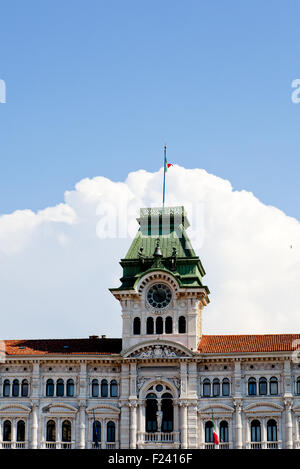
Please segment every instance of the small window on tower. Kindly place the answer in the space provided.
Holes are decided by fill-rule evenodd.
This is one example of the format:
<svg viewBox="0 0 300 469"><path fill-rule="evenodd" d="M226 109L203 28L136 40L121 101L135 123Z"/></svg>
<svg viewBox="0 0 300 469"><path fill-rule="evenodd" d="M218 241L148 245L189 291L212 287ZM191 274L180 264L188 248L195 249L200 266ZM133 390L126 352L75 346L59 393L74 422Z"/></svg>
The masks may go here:
<svg viewBox="0 0 300 469"><path fill-rule="evenodd" d="M135 319L134 317L133 328L133 334L136 335L140 335L141 331L141 323L140 318L136 317Z"/></svg>
<svg viewBox="0 0 300 469"><path fill-rule="evenodd" d="M165 333L168 334L172 334L173 330L171 329L173 329L172 322L172 317L168 316L166 319L165 324Z"/></svg>
<svg viewBox="0 0 300 469"><path fill-rule="evenodd" d="M179 333L186 333L186 320L184 316L180 316L179 318L178 327Z"/></svg>

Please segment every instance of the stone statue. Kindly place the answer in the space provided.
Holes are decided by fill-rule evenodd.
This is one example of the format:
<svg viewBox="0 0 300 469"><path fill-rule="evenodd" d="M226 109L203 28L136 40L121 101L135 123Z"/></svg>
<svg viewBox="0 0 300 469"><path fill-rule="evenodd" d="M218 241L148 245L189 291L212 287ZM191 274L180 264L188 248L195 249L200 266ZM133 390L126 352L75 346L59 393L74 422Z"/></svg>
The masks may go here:
<svg viewBox="0 0 300 469"><path fill-rule="evenodd" d="M157 420L158 432L162 431L161 430L162 420L163 416L163 412L160 410L159 409L156 413Z"/></svg>

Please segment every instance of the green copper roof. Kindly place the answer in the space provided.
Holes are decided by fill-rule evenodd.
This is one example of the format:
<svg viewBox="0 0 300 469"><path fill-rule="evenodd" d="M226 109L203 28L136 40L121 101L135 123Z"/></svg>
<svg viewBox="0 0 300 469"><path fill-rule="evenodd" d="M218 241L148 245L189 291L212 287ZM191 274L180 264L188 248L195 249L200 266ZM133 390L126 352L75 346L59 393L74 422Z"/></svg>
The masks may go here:
<svg viewBox="0 0 300 469"><path fill-rule="evenodd" d="M140 216L137 220L140 226L138 232L129 249L125 257L120 263L123 268L123 277L120 279L122 284L119 289L132 289L142 276L144 276L147 272L155 270L165 270L172 274L177 280L181 287L203 287L202 278L205 274L204 269L198 256L196 256L186 232L189 224L184 207L167 207L165 208L142 208L140 211Z"/></svg>

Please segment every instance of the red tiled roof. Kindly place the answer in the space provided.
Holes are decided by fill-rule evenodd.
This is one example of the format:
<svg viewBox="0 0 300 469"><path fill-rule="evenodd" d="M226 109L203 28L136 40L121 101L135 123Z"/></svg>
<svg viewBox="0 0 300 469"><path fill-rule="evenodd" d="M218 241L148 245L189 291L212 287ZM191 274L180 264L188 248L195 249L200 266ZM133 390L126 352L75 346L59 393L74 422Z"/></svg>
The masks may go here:
<svg viewBox="0 0 300 469"><path fill-rule="evenodd" d="M269 334L265 335L203 335L200 343L198 347L198 352L203 353L238 353L261 352L269 352L292 351L300 345L298 344L293 344L294 340L300 339L300 334Z"/></svg>
<svg viewBox="0 0 300 469"><path fill-rule="evenodd" d="M7 340L0 343L0 352L4 352L8 355L52 355L61 354L65 355L84 354L95 354L104 355L119 354L122 348L122 340L118 338L117 339L99 338L93 338L89 339L53 339L31 340Z"/></svg>
<svg viewBox="0 0 300 469"><path fill-rule="evenodd" d="M68 339L8 340L0 342L0 353L5 352L8 356L27 355L82 355L86 354L107 355L120 354L122 347L122 339L96 338L88 339ZM293 340L300 340L300 334L269 334L267 335L203 335L198 348L198 353L211 354L242 353L261 352L268 352L293 351L299 344L293 344Z"/></svg>

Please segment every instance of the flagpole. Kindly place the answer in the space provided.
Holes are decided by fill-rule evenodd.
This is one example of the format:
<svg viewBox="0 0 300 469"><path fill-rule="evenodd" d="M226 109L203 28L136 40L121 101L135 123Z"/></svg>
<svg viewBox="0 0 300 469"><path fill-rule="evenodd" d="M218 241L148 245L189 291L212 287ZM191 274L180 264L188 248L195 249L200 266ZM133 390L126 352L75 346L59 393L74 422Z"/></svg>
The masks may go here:
<svg viewBox="0 0 300 469"><path fill-rule="evenodd" d="M163 187L163 209L165 205L165 189L166 173L166 163L167 165L166 160L167 162L166 157L166 151L167 147L165 143L164 148L164 170Z"/></svg>

